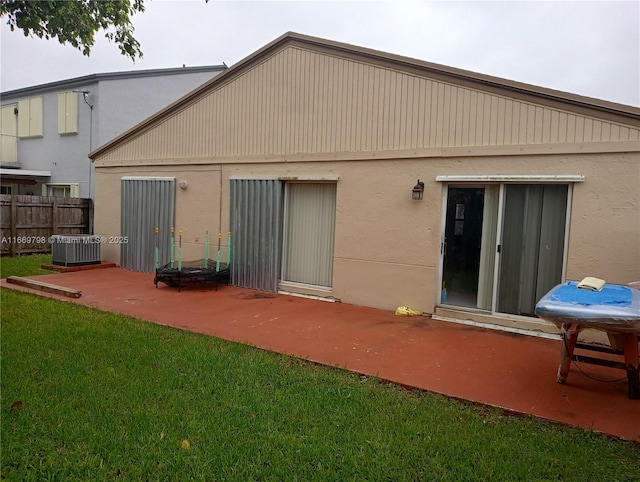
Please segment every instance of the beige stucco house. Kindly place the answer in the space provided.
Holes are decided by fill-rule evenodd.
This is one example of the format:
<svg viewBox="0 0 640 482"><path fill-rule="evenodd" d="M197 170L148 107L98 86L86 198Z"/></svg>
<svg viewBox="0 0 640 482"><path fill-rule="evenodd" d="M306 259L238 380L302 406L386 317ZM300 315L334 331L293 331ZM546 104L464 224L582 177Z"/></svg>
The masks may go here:
<svg viewBox="0 0 640 482"><path fill-rule="evenodd" d="M211 236L211 252L217 251L217 232L222 232L222 258L227 257L227 231L232 231L232 282L240 286L334 298L349 303L389 309L402 305L447 318L551 332L556 329L532 316L536 301L558 282L593 275L619 285L640 279L640 109L515 82L289 32L91 154L96 168L95 232L107 236L126 236L128 243L102 245L102 256L130 270L153 271L155 245L159 246L161 260L167 261L171 226L181 230L184 260L203 258L206 231Z"/></svg>

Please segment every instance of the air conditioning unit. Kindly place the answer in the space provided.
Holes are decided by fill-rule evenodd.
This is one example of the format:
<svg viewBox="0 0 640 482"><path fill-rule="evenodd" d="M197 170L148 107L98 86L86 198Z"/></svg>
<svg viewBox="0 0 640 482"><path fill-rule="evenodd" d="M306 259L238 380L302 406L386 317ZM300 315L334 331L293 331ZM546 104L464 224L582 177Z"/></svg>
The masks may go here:
<svg viewBox="0 0 640 482"><path fill-rule="evenodd" d="M51 237L52 249L52 264L62 266L76 266L96 264L100 264L100 249L101 237L99 236L82 234L84 235L55 235Z"/></svg>

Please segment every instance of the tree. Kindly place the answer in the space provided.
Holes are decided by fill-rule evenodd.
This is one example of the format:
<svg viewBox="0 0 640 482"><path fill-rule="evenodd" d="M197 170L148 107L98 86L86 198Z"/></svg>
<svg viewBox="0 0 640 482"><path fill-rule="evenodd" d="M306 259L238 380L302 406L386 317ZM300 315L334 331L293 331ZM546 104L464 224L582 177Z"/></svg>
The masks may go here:
<svg viewBox="0 0 640 482"><path fill-rule="evenodd" d="M25 36L35 36L46 39L57 38L61 44L69 43L80 50L84 55L89 56L94 42L95 34L101 29L105 31L105 37L118 45L122 54L134 60L142 56L139 42L133 36L134 29L130 18L137 12L144 12L144 0L94 0L10 1L2 0L0 7L0 16L8 16L8 24L12 31L19 29L23 31Z"/></svg>

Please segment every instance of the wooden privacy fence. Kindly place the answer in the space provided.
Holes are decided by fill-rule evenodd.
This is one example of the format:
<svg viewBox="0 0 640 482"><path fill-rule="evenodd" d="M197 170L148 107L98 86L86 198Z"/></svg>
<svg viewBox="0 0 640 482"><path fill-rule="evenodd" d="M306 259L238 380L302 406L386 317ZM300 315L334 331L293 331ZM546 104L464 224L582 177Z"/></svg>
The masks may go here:
<svg viewBox="0 0 640 482"><path fill-rule="evenodd" d="M20 195L4 195L0 196L0 224L1 254L13 256L25 254L44 253L51 252L50 236L57 234L69 235L74 234L91 234L93 229L93 204L91 199Z"/></svg>

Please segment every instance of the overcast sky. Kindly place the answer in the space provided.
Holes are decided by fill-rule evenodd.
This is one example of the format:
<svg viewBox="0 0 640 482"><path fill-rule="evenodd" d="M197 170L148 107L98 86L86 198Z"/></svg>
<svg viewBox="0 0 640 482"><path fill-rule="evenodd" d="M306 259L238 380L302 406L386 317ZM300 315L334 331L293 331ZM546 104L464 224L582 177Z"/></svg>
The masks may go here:
<svg viewBox="0 0 640 482"><path fill-rule="evenodd" d="M145 57L133 63L99 33L90 57L86 57L71 46L62 46L57 41L26 37L20 32L11 32L4 17L1 27L1 90L5 91L95 73L144 69L221 64L232 65L288 31L292 31L559 90L640 107L640 1L531 1L527 2L449 1L434 2L420 1L323 1L263 1L145 0L146 11L134 17L135 34L141 45Z"/></svg>

